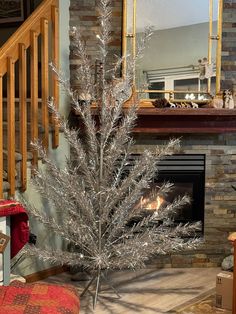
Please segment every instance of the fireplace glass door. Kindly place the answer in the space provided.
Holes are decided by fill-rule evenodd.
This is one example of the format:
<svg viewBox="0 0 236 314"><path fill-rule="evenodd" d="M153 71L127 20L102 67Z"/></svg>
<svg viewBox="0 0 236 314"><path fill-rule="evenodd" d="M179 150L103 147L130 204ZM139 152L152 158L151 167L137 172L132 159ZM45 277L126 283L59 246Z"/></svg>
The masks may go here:
<svg viewBox="0 0 236 314"><path fill-rule="evenodd" d="M139 203L139 207L144 214L148 215L148 214L158 210L161 206L164 207L173 202L177 197L181 197L187 195L191 198L191 203L184 206L178 210L174 218L175 224L201 221L202 225L202 233L204 226L204 206L205 184L205 155L200 154L196 155L185 154L187 155L175 155L167 157L159 163L158 172L152 183L150 184L150 188L145 191ZM164 182L168 182L173 183L173 187L168 193L164 194L158 193L157 197L153 198L153 189L158 190ZM133 155L134 161L139 155Z"/></svg>

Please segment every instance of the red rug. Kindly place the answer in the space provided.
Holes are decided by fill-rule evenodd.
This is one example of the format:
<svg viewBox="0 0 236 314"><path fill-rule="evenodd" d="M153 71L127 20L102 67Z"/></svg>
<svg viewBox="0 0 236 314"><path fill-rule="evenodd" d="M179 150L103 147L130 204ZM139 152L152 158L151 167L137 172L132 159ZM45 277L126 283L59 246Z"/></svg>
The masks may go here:
<svg viewBox="0 0 236 314"><path fill-rule="evenodd" d="M13 281L10 286L4 287L0 287L0 314L69 314L78 314L80 305L79 297L76 291L73 287L67 286L52 285L45 283L24 284L18 281Z"/></svg>

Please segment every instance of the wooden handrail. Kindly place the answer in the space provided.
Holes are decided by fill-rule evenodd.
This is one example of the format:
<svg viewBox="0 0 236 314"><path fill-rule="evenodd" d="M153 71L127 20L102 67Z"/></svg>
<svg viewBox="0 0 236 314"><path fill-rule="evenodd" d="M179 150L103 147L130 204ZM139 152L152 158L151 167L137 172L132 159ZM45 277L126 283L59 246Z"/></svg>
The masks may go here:
<svg viewBox="0 0 236 314"><path fill-rule="evenodd" d="M10 55L14 62L19 59L19 52L16 48L17 43L23 43L27 49L30 45L30 31L33 30L40 33L41 21L42 17L49 19L47 20L52 20L52 15L51 8L54 4L54 6L58 7L58 0L44 0L38 7L18 29L0 49L0 74L3 76L7 71L7 57Z"/></svg>
<svg viewBox="0 0 236 314"><path fill-rule="evenodd" d="M20 171L21 185L22 192L26 189L27 169L27 141L27 106L30 102L30 141L37 141L39 138L39 122L42 124L44 132L42 140L45 148L48 149L49 123L49 116L47 104L49 93L50 84L51 86L51 96L53 96L57 105L59 100L59 89L56 75L52 76L52 84L49 83L49 61L53 62L58 69L59 65L59 17L58 0L44 0L0 49L0 123L2 123L3 115L3 106L7 106L7 146L8 160L7 164L8 180L10 185L9 196L14 196L15 190L15 160L16 144L19 147L22 158ZM0 133L0 197L3 197L3 132L1 128ZM19 143L16 143L15 135L15 106L19 102L19 108L20 130ZM53 130L52 147L58 147L59 129L56 121L52 121ZM16 75L19 75L19 90L19 98L15 98L15 81ZM32 149L33 156L32 161L33 166L37 168L38 158L37 151ZM5 76L7 80L7 94L6 101L3 97L3 79ZM42 102L42 114L40 122L38 115L38 108L39 102ZM27 98L27 86L30 87L30 99ZM39 38L41 35L41 54L39 54ZM39 89L41 81L42 95L39 100ZM19 74L15 71L17 62L19 62ZM27 67L30 67L30 77L27 78ZM41 77L39 77L39 62L41 62ZM27 64L27 54L29 52L30 64ZM52 55L52 60L49 60L49 55ZM49 40L49 33L51 36Z"/></svg>

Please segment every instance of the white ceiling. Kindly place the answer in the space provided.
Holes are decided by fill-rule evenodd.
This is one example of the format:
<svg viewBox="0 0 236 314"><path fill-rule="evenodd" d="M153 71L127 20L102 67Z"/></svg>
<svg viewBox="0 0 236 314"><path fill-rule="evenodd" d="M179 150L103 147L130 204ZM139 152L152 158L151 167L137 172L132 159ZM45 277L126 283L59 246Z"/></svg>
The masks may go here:
<svg viewBox="0 0 236 314"><path fill-rule="evenodd" d="M157 30L164 29L173 28L195 24L207 22L209 19L209 0L137 0L137 32L142 31L145 27L150 26ZM132 6L133 0L127 0L128 4L128 30L131 31L132 19ZM217 6L218 0L213 0L213 19L217 21Z"/></svg>

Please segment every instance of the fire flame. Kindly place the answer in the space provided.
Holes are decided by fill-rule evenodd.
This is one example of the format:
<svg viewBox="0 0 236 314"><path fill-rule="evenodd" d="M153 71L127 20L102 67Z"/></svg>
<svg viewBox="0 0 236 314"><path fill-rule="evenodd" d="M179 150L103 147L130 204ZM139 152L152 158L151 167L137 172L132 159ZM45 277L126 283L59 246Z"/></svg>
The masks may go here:
<svg viewBox="0 0 236 314"><path fill-rule="evenodd" d="M148 197L142 197L141 200L141 208L144 209L149 210L153 210L158 211L165 200L165 199L160 196L157 196L156 200L152 201L150 201Z"/></svg>

